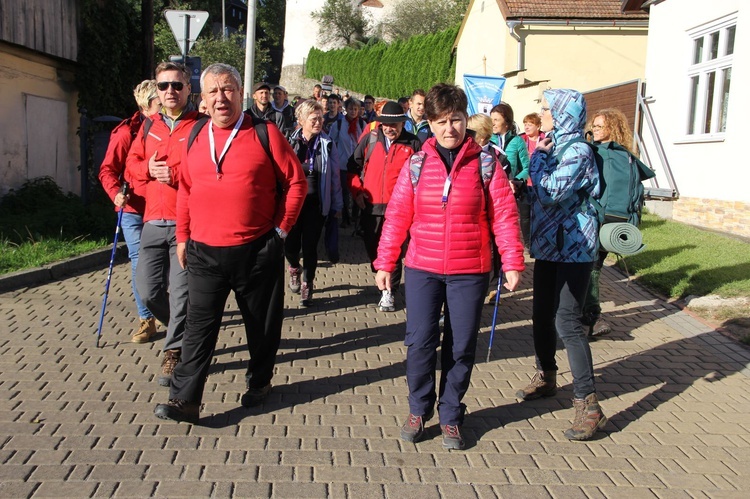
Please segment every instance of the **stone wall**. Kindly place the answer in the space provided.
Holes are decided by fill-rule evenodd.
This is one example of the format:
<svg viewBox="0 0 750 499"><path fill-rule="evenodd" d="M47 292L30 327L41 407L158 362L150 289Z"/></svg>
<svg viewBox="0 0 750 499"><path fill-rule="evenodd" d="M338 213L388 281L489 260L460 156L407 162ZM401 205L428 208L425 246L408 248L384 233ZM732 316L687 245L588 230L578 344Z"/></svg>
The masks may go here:
<svg viewBox="0 0 750 499"><path fill-rule="evenodd" d="M282 67L281 79L280 84L285 87L288 93L290 101L297 95L304 97L308 97L312 95L313 87L321 81L304 77L304 65L290 65ZM347 92L352 96L356 97L361 100L364 98L364 94L352 91L336 85L334 81L333 89L338 91L342 95Z"/></svg>
<svg viewBox="0 0 750 499"><path fill-rule="evenodd" d="M672 218L677 221L742 237L750 237L750 204L736 201L722 201L721 200L683 197L673 202Z"/></svg>

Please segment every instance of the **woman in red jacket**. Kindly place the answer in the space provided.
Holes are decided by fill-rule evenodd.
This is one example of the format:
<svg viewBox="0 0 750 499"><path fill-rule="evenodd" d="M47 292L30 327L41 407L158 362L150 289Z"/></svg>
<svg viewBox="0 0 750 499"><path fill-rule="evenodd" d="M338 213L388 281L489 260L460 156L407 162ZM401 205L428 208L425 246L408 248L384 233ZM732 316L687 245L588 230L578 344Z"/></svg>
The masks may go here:
<svg viewBox="0 0 750 499"><path fill-rule="evenodd" d="M408 348L406 364L410 413L401 430L401 438L415 443L424 435L424 423L432 417L436 400L444 448L463 449L464 442L460 432L465 408L461 401L468 388L473 367L482 305L492 268L491 240L493 236L502 259L508 290L514 290L525 267L516 204L507 178L500 165L496 164L490 181L482 180L481 147L466 133L467 97L459 87L440 83L432 88L425 99L425 112L434 137L429 139L401 170L386 211L385 222L374 266L378 270L376 281L379 289L389 289L402 244L411 235L405 260L407 318L405 343ZM439 318L444 307L445 318L442 345L442 369L438 399L435 392L436 350L440 342Z"/></svg>

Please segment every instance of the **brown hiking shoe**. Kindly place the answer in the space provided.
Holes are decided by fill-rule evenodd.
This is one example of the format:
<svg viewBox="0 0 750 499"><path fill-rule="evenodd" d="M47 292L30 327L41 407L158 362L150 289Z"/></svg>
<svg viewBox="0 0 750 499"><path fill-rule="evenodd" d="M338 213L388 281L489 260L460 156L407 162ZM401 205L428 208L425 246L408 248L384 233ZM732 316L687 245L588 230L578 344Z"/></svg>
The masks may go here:
<svg viewBox="0 0 750 499"><path fill-rule="evenodd" d="M163 354L162 362L161 366L162 370L161 374L158 378L158 385L167 387L170 386L172 374L180 359L181 349L174 349L172 350L166 350Z"/></svg>
<svg viewBox="0 0 750 499"><path fill-rule="evenodd" d="M147 319L141 319L138 329L133 335L131 341L134 343L145 343L149 341L151 337L155 335L157 331L154 317Z"/></svg>
<svg viewBox="0 0 750 499"><path fill-rule="evenodd" d="M592 393L584 399L574 399L573 404L576 412L572 427L564 432L564 436L571 440L587 440L593 437L597 430L604 427L607 421L607 417L603 413L599 404L596 394Z"/></svg>
<svg viewBox="0 0 750 499"><path fill-rule="evenodd" d="M516 397L525 401L533 400L539 398L553 396L556 392L556 371L546 371L544 372L538 371L532 379L529 385L516 393Z"/></svg>
<svg viewBox="0 0 750 499"><path fill-rule="evenodd" d="M596 320L594 325L590 327L589 332L589 338L595 339L608 334L612 331L611 326L607 322L600 318Z"/></svg>
<svg viewBox="0 0 750 499"><path fill-rule="evenodd" d="M425 430L424 427L424 423L431 419L434 415L434 407L425 416L420 416L410 413L402 427L401 426L400 437L403 440L414 443L418 442L424 435Z"/></svg>
<svg viewBox="0 0 750 499"><path fill-rule="evenodd" d="M183 421L198 425L199 419L199 405L195 403L191 403L180 399L170 399L167 404L157 404L154 411L155 416L162 419L166 419L176 421Z"/></svg>
<svg viewBox="0 0 750 499"><path fill-rule="evenodd" d="M461 450L465 448L465 442L460 432L460 427L457 425L440 425L443 438L442 444L443 448L448 449Z"/></svg>

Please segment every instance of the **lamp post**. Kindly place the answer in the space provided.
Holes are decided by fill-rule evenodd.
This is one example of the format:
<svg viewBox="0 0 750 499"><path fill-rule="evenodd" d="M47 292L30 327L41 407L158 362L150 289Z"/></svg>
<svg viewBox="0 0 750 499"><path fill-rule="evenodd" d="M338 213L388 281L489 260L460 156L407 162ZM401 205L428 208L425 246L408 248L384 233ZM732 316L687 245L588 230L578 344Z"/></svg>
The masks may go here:
<svg viewBox="0 0 750 499"><path fill-rule="evenodd" d="M251 94L254 76L254 63L255 41L255 28L256 6L256 0L248 0L247 5L248 10L247 21L246 43L245 64L244 87L245 108L250 107L251 98Z"/></svg>

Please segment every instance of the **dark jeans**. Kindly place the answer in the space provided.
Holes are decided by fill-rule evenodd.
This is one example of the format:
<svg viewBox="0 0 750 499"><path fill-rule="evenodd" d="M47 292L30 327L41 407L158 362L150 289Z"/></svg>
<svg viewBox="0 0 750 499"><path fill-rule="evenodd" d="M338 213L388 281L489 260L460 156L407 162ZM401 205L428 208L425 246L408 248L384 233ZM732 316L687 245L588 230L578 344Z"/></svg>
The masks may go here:
<svg viewBox="0 0 750 499"><path fill-rule="evenodd" d="M170 391L170 399L180 399L196 403L201 403L205 383L216 344L227 297L230 291L234 291L244 321L250 358L247 374L248 387L259 388L268 385L272 379L276 354L279 347L283 317L283 280L284 273L283 240L272 230L256 240L244 245L229 247L214 247L190 241L187 249L189 295L190 299L181 359L174 371Z"/></svg>
<svg viewBox="0 0 750 499"><path fill-rule="evenodd" d="M297 221L290 231L286 239L284 248L285 256L291 267L298 268L300 264L300 250L302 251L303 269L302 282L313 283L318 262L318 242L326 219L320 211L320 204L317 197L308 197L305 201Z"/></svg>
<svg viewBox="0 0 750 499"><path fill-rule="evenodd" d="M409 389L410 413L421 416L430 412L435 402L437 347L441 345L441 375L439 389L438 409L440 424L461 425L466 407L461 402L469 386L471 373L473 368L482 306L490 274L439 275L406 267L405 274L407 282L406 293L407 318L405 344L407 348L406 372ZM445 314L442 345L440 341L439 319L444 306Z"/></svg>
<svg viewBox="0 0 750 499"><path fill-rule="evenodd" d="M566 350L573 378L573 391L576 398L584 398L595 391L592 357L586 330L581 321L581 312L592 268L594 262L580 263L565 263L537 260L534 265L533 288L533 336L538 369L542 371L557 371L555 356L557 345L556 332L562 341Z"/></svg>
<svg viewBox="0 0 750 499"><path fill-rule="evenodd" d="M363 239L366 251L371 263L371 270L375 272L372 262L377 258L377 250L381 235L385 217L381 215L374 215L371 213L370 206L366 206L365 210L360 213L360 227L363 233ZM394 292L399 289L402 273L402 260L400 257L395 268L391 275L391 288Z"/></svg>

